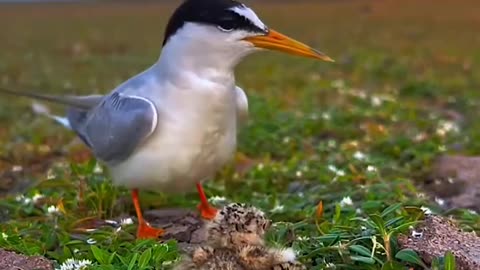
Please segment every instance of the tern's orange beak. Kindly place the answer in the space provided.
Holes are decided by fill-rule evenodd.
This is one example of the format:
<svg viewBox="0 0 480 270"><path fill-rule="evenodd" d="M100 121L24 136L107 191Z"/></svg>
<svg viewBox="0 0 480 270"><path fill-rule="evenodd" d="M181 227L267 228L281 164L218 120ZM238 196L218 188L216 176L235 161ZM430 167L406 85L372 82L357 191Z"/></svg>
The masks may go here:
<svg viewBox="0 0 480 270"><path fill-rule="evenodd" d="M321 60L331 62L335 61L323 53L316 50L305 44L295 40L274 30L269 30L268 34L250 37L245 38L244 40L251 42L255 47L279 51L291 54L296 55L313 58Z"/></svg>

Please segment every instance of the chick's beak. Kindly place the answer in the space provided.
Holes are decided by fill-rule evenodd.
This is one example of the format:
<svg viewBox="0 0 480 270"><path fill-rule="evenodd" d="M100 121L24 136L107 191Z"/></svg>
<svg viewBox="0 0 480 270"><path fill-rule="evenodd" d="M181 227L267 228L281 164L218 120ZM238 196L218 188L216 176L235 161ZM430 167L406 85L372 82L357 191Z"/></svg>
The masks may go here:
<svg viewBox="0 0 480 270"><path fill-rule="evenodd" d="M245 38L244 40L252 43L255 47L272 50L275 50L291 54L296 55L313 58L321 60L331 62L335 61L323 53L316 50L305 44L295 40L274 30L270 30L266 35L261 35L249 37Z"/></svg>

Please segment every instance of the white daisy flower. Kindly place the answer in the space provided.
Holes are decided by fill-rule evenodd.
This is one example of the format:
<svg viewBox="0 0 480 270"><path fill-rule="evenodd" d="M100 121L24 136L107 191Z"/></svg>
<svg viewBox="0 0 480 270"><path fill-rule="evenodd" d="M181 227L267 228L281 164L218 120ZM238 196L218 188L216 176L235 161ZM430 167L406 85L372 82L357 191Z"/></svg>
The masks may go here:
<svg viewBox="0 0 480 270"><path fill-rule="evenodd" d="M30 198L25 198L23 202L24 205L27 205L31 203L32 201L32 199Z"/></svg>
<svg viewBox="0 0 480 270"><path fill-rule="evenodd" d="M283 212L284 208L284 206L282 205L277 205L269 211L272 213L279 213Z"/></svg>
<svg viewBox="0 0 480 270"><path fill-rule="evenodd" d="M86 240L87 244L92 245L96 244L97 242L95 239L91 238L90 238Z"/></svg>
<svg viewBox="0 0 480 270"><path fill-rule="evenodd" d="M443 206L445 205L445 200L441 198L437 197L435 197L435 201L438 205Z"/></svg>
<svg viewBox="0 0 480 270"><path fill-rule="evenodd" d="M353 156L356 159L360 161L364 160L366 159L366 155L362 152L358 151L356 151Z"/></svg>
<svg viewBox="0 0 480 270"><path fill-rule="evenodd" d="M336 265L332 263L327 263L326 266L327 269L336 269Z"/></svg>
<svg viewBox="0 0 480 270"><path fill-rule="evenodd" d="M377 107L381 106L383 104L383 100L380 97L376 96L372 96L371 98L371 102L372 106Z"/></svg>
<svg viewBox="0 0 480 270"><path fill-rule="evenodd" d="M352 199L348 196L346 197L344 197L340 202L340 206L342 207L349 206L353 205L353 203Z"/></svg>
<svg viewBox="0 0 480 270"><path fill-rule="evenodd" d="M470 210L466 210L471 214L474 215L478 215L478 213L474 210L468 209Z"/></svg>
<svg viewBox="0 0 480 270"><path fill-rule="evenodd" d="M23 167L18 165L14 165L11 169L12 172L21 172L23 169Z"/></svg>
<svg viewBox="0 0 480 270"><path fill-rule="evenodd" d="M71 258L69 258L58 268L55 270L81 270L85 269L90 265L93 263L89 260L78 260Z"/></svg>
<svg viewBox="0 0 480 270"><path fill-rule="evenodd" d="M121 219L120 224L123 225L129 225L133 224L133 219L131 218L123 218L125 219Z"/></svg>
<svg viewBox="0 0 480 270"><path fill-rule="evenodd" d="M345 172L342 170L337 168L336 166L332 165L328 165L328 169L332 172L336 174L338 176L345 176Z"/></svg>
<svg viewBox="0 0 480 270"><path fill-rule="evenodd" d="M44 198L44 195L38 193L36 194L32 197L33 203L36 203L40 200Z"/></svg>
<svg viewBox="0 0 480 270"><path fill-rule="evenodd" d="M436 133L440 136L444 136L448 134L449 133L458 133L460 129L457 123L456 123L452 121L440 121L437 126Z"/></svg>
<svg viewBox="0 0 480 270"><path fill-rule="evenodd" d="M427 215L433 214L432 213L432 212L430 208L423 206L421 206L421 210Z"/></svg>
<svg viewBox="0 0 480 270"><path fill-rule="evenodd" d="M17 202L21 202L23 205L27 205L31 203L32 201L32 199L24 196L25 195L19 195L15 197L15 199Z"/></svg>
<svg viewBox="0 0 480 270"><path fill-rule="evenodd" d="M213 204L221 203L226 201L227 199L225 197L221 196L213 196L209 198L209 202L211 202Z"/></svg>
<svg viewBox="0 0 480 270"><path fill-rule="evenodd" d="M103 173L103 169L101 165L98 163L97 162L94 168L94 173L99 174Z"/></svg>
<svg viewBox="0 0 480 270"><path fill-rule="evenodd" d="M46 175L47 180L51 180L56 178L57 176L57 175L54 171L53 169L49 169L47 172L47 177Z"/></svg>
<svg viewBox="0 0 480 270"><path fill-rule="evenodd" d="M56 206L52 205L47 208L47 213L50 215L52 215L60 213L60 209Z"/></svg>

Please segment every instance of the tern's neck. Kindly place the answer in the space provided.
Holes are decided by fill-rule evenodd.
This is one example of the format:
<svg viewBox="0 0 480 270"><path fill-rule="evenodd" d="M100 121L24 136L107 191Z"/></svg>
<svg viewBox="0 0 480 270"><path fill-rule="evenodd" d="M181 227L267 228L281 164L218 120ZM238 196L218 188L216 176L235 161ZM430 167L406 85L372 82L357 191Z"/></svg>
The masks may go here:
<svg viewBox="0 0 480 270"><path fill-rule="evenodd" d="M240 53L235 51L212 47L211 43L201 44L197 42L191 42L173 37L163 48L160 57L156 65L161 75L167 78L175 78L182 79L194 77L198 77L207 80L222 83L230 82L234 80L234 68L244 56Z"/></svg>

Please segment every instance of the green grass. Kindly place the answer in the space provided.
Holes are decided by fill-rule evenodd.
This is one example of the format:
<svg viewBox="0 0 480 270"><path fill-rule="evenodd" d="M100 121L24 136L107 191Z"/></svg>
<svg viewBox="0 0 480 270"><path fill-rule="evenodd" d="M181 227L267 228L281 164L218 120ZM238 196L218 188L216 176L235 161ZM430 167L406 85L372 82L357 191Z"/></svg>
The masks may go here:
<svg viewBox="0 0 480 270"><path fill-rule="evenodd" d="M433 157L446 153L480 154L480 124L476 117L480 108L480 73L474 71L480 63L478 32L475 27L480 19L474 11L475 1L451 1L435 2L350 1L290 4L251 4L270 26L317 47L336 60L333 65L274 53L253 55L238 68L237 79L249 96L252 117L239 136L239 158L207 185L209 195L223 196L232 201L250 203L263 209L276 223L268 238L271 245L292 246L299 252L299 258L312 269L399 269L416 259L409 251L400 251L395 240L398 233L403 232L423 215L420 206L429 206L435 213L446 214L417 189L415 180L426 172ZM20 165L25 171L23 178L33 179L33 184L20 199L17 194L6 195L0 201L2 212L9 220L0 225L0 230L9 237L0 237L0 246L30 255L40 254L61 263L68 258L89 259L94 263L93 269L162 269L179 257L175 242L134 241L135 225L124 225L121 230L106 225L96 232L86 232L80 229L133 212L126 189L112 187L106 172L95 170L96 162L90 161L83 147L71 147L61 154L74 135L47 120L32 114L27 100L0 97L0 170L9 170ZM0 50L6 53L0 57L0 85L20 89L37 89L50 93L74 92L78 93L105 92L148 66L158 57L164 24L174 5L83 4L51 6L1 6L0 18L0 36ZM143 199L145 209L175 206L194 209L197 202L194 192L185 196L145 193ZM466 230L480 231L480 216L467 210L455 209L447 213L455 216ZM48 206L62 206L65 212L49 214ZM37 193L45 197L35 203L27 201ZM319 201L324 203L321 215L316 215ZM452 112L462 116L463 122L452 117Z"/></svg>

